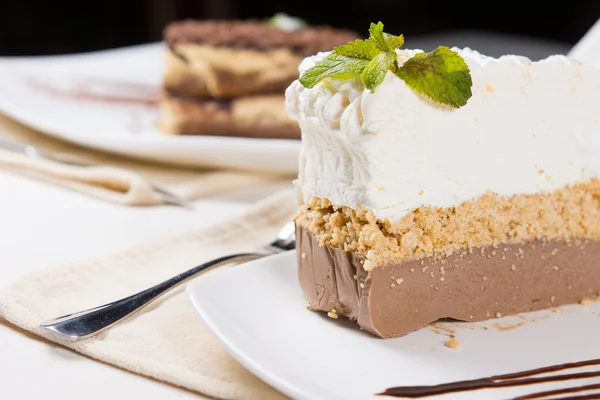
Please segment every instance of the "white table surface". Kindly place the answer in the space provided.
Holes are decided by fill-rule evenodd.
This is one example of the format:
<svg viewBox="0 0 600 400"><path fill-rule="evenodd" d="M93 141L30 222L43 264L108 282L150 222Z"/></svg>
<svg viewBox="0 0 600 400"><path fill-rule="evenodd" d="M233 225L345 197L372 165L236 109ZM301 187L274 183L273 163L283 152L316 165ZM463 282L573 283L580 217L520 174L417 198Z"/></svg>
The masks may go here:
<svg viewBox="0 0 600 400"><path fill-rule="evenodd" d="M76 193L0 170L0 287L6 287L19 277L30 272L98 256L146 241L208 225L234 213L241 213L254 201L288 185L284 183L237 191L194 202L198 209L192 212L171 206L151 207L126 207L107 203ZM125 399L199 399L196 394L147 379L89 359L21 332L0 318L0 399L38 400L45 398L66 400Z"/></svg>
<svg viewBox="0 0 600 400"><path fill-rule="evenodd" d="M0 287L7 286L18 277L35 270L57 266L101 255L145 241L207 225L233 213L240 213L251 203L286 186L285 184L275 184L217 196L195 202L199 210L192 212L172 207L135 208L113 205L0 170ZM0 316L0 399L38 400L45 398L66 400L125 399L198 399L199 395L141 377L89 359L21 332L4 322ZM464 38L469 46L490 55L509 53L523 54L535 59L556 53L565 53L569 47L563 44L531 43L533 39L529 40L498 38L482 34L443 34L442 39L458 46ZM441 43L439 36L421 37L413 46L425 49Z"/></svg>

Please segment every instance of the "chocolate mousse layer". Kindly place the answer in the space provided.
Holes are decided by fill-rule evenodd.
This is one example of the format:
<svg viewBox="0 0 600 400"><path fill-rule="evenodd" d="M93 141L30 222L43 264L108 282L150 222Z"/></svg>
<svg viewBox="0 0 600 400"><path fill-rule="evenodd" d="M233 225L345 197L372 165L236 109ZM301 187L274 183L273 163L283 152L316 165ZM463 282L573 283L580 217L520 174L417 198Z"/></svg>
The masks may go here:
<svg viewBox="0 0 600 400"><path fill-rule="evenodd" d="M228 47L242 49L252 49L260 51L279 48L287 48L300 57L306 57L321 51L330 50L338 45L345 44L357 38L356 34L352 31L336 29L326 26L315 26L296 31L285 31L258 20L209 20L203 21L185 20L171 23L165 28L164 35L165 40L169 46L184 43L192 43L209 45L219 47Z"/></svg>
<svg viewBox="0 0 600 400"><path fill-rule="evenodd" d="M161 117L160 122L161 129L167 134L189 135L233 136L240 137L294 139L300 139L300 132L298 125L287 117L284 107L283 95L265 95L249 96L236 99L202 99L176 95L165 91L160 104Z"/></svg>
<svg viewBox="0 0 600 400"><path fill-rule="evenodd" d="M321 247L318 240L298 225L296 232L300 284L312 310L329 312L331 316L343 316L356 320L360 327L383 338L402 336L439 319L448 318L463 321L478 321L574 303L596 296L600 288L600 242L591 240L567 242L534 240L527 243L503 245L497 248L485 247L457 253L441 259L428 258L384 266L377 266L367 273L362 266L363 259L360 255L327 246Z"/></svg>

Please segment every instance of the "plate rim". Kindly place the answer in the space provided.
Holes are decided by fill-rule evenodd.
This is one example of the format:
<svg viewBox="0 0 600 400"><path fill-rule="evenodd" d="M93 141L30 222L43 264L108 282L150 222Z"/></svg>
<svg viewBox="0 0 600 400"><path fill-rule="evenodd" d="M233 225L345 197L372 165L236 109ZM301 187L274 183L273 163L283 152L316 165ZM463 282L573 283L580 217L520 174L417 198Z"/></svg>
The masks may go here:
<svg viewBox="0 0 600 400"><path fill-rule="evenodd" d="M280 377L261 366L250 357L245 356L243 351L240 348L229 341L214 322L206 311L206 305L203 305L196 296L194 292L200 292L197 287L203 285L201 281L208 276L199 276L191 281L186 285L185 292L196 313L204 324L223 346L233 358L261 380L284 394L294 399L303 400L320 400L320 397L316 397L301 388L288 380ZM259 259L244 263L244 267L252 268L254 264L281 258L283 259L288 258L295 260L297 250L292 250L267 256ZM221 273L217 270L210 272L218 274L228 271L224 269ZM336 400L334 397L330 400ZM230 269L235 269L235 266Z"/></svg>

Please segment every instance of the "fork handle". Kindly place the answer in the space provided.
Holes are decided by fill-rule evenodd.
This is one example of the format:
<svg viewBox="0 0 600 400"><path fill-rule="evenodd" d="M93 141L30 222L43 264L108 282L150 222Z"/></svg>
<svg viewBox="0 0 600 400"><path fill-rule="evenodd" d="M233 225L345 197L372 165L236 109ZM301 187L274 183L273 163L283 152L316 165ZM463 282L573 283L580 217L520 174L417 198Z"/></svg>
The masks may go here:
<svg viewBox="0 0 600 400"><path fill-rule="evenodd" d="M216 267L235 262L242 262L256 259L267 255L258 253L241 253L218 258L195 267L157 285L138 293L113 302L90 309L66 315L52 320L46 321L40 325L40 331L49 333L60 340L73 342L85 339L97 334L111 327L136 312L140 310L164 294L199 274Z"/></svg>

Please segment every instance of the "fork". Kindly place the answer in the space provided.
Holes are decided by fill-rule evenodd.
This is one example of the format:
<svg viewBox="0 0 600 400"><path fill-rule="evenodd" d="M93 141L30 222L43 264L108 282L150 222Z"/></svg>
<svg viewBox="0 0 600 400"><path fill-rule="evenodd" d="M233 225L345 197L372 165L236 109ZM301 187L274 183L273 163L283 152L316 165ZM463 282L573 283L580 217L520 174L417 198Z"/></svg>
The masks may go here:
<svg viewBox="0 0 600 400"><path fill-rule="evenodd" d="M143 291L113 302L86 310L73 313L43 322L39 327L41 332L48 333L61 340L74 342L89 338L111 327L140 310L161 296L177 287L192 278L211 269L228 264L249 261L290 250L295 249L295 227L293 222L288 222L279 232L274 241L255 252L234 254L218 258L207 262L179 274L174 277Z"/></svg>
<svg viewBox="0 0 600 400"><path fill-rule="evenodd" d="M62 159L48 154L36 147L32 145L23 144L5 139L0 139L0 148L11 151L15 153L21 154L33 159L44 160L65 165L84 167L90 167L93 165L80 162L76 162ZM154 192L158 194L165 203L180 206L192 210L194 206L186 200L151 183L148 183Z"/></svg>

